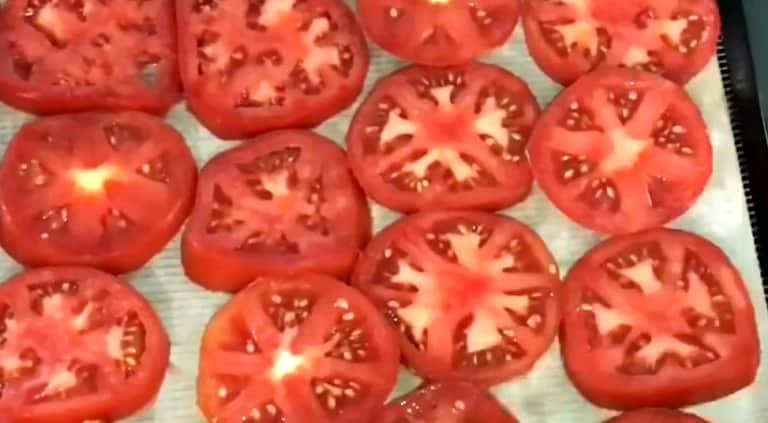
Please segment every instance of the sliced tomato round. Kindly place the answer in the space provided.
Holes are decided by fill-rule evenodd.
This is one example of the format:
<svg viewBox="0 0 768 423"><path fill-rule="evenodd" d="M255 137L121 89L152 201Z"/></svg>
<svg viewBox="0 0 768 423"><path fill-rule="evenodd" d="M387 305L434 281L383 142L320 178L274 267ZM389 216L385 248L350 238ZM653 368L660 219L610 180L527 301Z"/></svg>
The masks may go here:
<svg viewBox="0 0 768 423"><path fill-rule="evenodd" d="M399 365L399 353L395 334L373 305L358 291L329 277L313 275L301 275L296 277L259 279L238 294L213 317L207 328L202 342L198 388L198 404L207 418L220 423L267 422L359 423L369 421L394 387Z"/></svg>
<svg viewBox="0 0 768 423"><path fill-rule="evenodd" d="M524 8L523 20L528 48L531 55L543 71L557 81L567 86L594 68L607 65L632 68L660 74L683 85L701 71L714 56L721 29L720 14L715 0L640 0L629 2L619 2L612 0L528 0Z"/></svg>
<svg viewBox="0 0 768 423"><path fill-rule="evenodd" d="M508 412L487 392L465 382L447 382L423 386L412 392L400 398L394 400L387 406L376 423L469 423L473 422L492 423L518 423L517 419Z"/></svg>
<svg viewBox="0 0 768 423"><path fill-rule="evenodd" d="M755 377L759 361L759 350L754 313L746 288L738 272L720 249L705 239L690 233L667 229L655 229L610 239L596 247L578 261L566 278L561 339L565 367L571 380L587 399L601 406L616 409L631 409L643 407L678 407L717 399L751 384Z"/></svg>
<svg viewBox="0 0 768 423"><path fill-rule="evenodd" d="M532 185L532 175L524 153L526 141L539 114L539 105L525 82L505 70L492 65L474 63L468 65L444 68L408 67L380 80L354 116L347 138L348 152L352 169L366 192L376 201L388 207L405 212L434 209L458 209L471 208L495 210L515 204L527 197Z"/></svg>
<svg viewBox="0 0 768 423"><path fill-rule="evenodd" d="M369 54L365 38L357 23L353 12L340 0L271 0L258 1L238 0L180 0L177 4L181 74L188 106L192 112L211 132L225 139L243 138L271 130L314 126L331 117L351 104L361 91L369 66Z"/></svg>
<svg viewBox="0 0 768 423"><path fill-rule="evenodd" d="M396 0L358 0L357 10L364 28L373 41L392 54L404 60L430 66L444 66L464 64L505 43L512 34L522 9L520 0L436 0L418 1Z"/></svg>
<svg viewBox="0 0 768 423"><path fill-rule="evenodd" d="M192 155L180 134L157 117L135 112L116 113L89 113L48 117L26 125L16 134L6 151L0 170L0 243L13 258L28 266L59 265L84 265L96 267L114 273L123 273L139 268L163 248L179 229L192 206L197 171Z"/></svg>
<svg viewBox="0 0 768 423"><path fill-rule="evenodd" d="M182 239L182 259L185 270L190 279L212 290L237 291L259 276L317 272L342 277L348 275L362 247L371 236L371 216L363 194L346 165L343 150L324 137L308 131L286 130L271 133L220 154L209 161L201 172L196 203Z"/></svg>
<svg viewBox="0 0 768 423"><path fill-rule="evenodd" d="M697 106L680 87L663 78L646 72L623 69L602 69L587 75L561 93L542 115L531 136L528 151L534 175L544 192L559 209L576 222L595 231L606 233L627 233L663 225L687 211L704 190L713 170L712 147L706 125Z"/></svg>
<svg viewBox="0 0 768 423"><path fill-rule="evenodd" d="M46 267L20 273L0 285L0 420L15 423L81 423L88 420L113 421L127 417L146 406L157 394L168 366L170 350L168 338L158 317L148 302L130 286L110 275L90 268L78 267Z"/></svg>
<svg viewBox="0 0 768 423"><path fill-rule="evenodd" d="M48 0L6 0L0 7L0 101L29 112L40 114L52 114L107 109L130 109L162 114L181 98L176 56L175 31L173 4L164 0L121 1L108 2L91 0L64 1Z"/></svg>
<svg viewBox="0 0 768 423"><path fill-rule="evenodd" d="M695 415L675 410L667 409L649 408L647 409L641 409L625 413L619 416L609 419L604 423L708 423L707 421Z"/></svg>
<svg viewBox="0 0 768 423"><path fill-rule="evenodd" d="M482 386L498 384L526 373L553 343L559 323L559 278L555 261L543 242L531 229L514 219L488 213L456 211L423 213L404 218L378 234L362 254L352 282L369 296L400 333L400 342L406 363L419 375L430 380L467 380Z"/></svg>

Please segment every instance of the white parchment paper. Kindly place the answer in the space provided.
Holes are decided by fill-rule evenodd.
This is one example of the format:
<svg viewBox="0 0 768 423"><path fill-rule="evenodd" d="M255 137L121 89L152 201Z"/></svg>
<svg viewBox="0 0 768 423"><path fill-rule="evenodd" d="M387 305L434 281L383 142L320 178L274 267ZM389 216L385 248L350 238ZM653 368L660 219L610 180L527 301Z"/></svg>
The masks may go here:
<svg viewBox="0 0 768 423"><path fill-rule="evenodd" d="M670 226L697 232L721 246L740 270L748 286L756 312L763 351L762 363L768 362L768 311L762 295L761 281L723 88L718 67L713 60L702 74L689 84L687 89L702 110L709 127L714 148L714 174L705 192L693 208ZM172 343L171 364L165 384L155 405L127 422L134 423L201 423L205 421L196 406L195 389L199 345L206 323L214 312L228 299L228 295L209 293L187 280L181 267L178 237L143 269L125 277L151 301L166 326ZM570 383L562 368L557 341L526 377L495 387L494 394L524 423L597 423L615 413L597 408L582 398ZM556 257L564 274L577 259L600 240L598 236L573 224L551 205L537 187L525 202L504 212L525 222L540 234ZM753 386L720 400L690 408L695 412L715 423L768 423L768 369L763 365ZM542 106L546 106L561 88L538 70L526 50L522 30L518 28L512 40L485 60L502 66L524 79L532 88ZM183 104L172 110L167 120L185 136L198 162L202 164L216 153L236 145L217 140L190 115ZM3 150L19 126L32 117L0 106L0 150ZM365 92L369 90L376 79L404 65L372 45L372 65ZM317 128L319 132L342 144L355 105ZM395 220L398 214L373 204L375 228L379 230ZM4 279L22 268L0 252L0 278ZM419 382L415 377L404 372L395 393L404 393Z"/></svg>

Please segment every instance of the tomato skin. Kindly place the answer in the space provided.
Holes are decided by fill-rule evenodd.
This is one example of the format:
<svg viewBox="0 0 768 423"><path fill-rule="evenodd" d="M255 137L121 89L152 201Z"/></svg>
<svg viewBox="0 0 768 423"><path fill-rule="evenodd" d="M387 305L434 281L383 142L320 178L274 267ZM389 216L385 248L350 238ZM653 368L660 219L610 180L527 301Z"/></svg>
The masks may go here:
<svg viewBox="0 0 768 423"><path fill-rule="evenodd" d="M355 113L346 138L350 167L366 193L380 205L405 213L434 210L452 210L477 209L487 211L495 211L515 205L525 200L533 187L533 177L523 150L529 134L540 112L538 103L526 82L504 69L494 65L473 62L465 65L440 68L421 66L407 66L379 80ZM492 186L477 185L465 191L451 189L445 182L432 183L424 190L403 190L386 180L381 171L382 163L409 147L419 150L431 143L436 147L471 156L498 181ZM515 157L510 160L504 159L498 154L484 154L492 151L475 132L467 133L469 123L465 121L468 110L472 119L480 120L475 108L476 97L486 87L503 89L507 98L520 114L505 119L511 122L503 131L515 130L519 141L511 142L507 152ZM368 132L381 113L380 106L391 98L397 101L403 97L404 101L397 106L413 117L410 121L428 133L431 129L438 133L460 133L457 140L428 140L428 134L418 134L407 146L388 154L368 152L370 141ZM466 85L462 91L471 92L457 101L455 120L463 123L453 128L447 128L447 112L438 107L428 108L424 99L413 101L414 94L402 92L413 89L414 82L421 79L442 80L447 75L459 75ZM482 149L474 155L472 149ZM414 161L402 160L410 164Z"/></svg>
<svg viewBox="0 0 768 423"><path fill-rule="evenodd" d="M294 275L308 272L325 274L343 279L348 276L359 254L359 250L371 238L372 220L365 198L345 164L344 151L324 137L307 131L295 130L282 130L263 135L214 157L202 169L198 186L196 204L182 238L182 263L189 278L207 288L216 291L238 291L257 277L265 276ZM219 245L206 235L206 227L214 183L221 172L239 162L254 156L263 155L287 146L300 147L306 151L303 156L314 163L328 177L334 191L327 195L329 200L345 201L349 204L339 211L347 223L341 240L335 239L332 243L314 251L292 255L284 254L263 254L238 251Z"/></svg>
<svg viewBox="0 0 768 423"><path fill-rule="evenodd" d="M607 420L605 423L644 423L648 422L659 423L708 423L707 421L695 415L675 410L665 409L656 409L651 408L647 409L642 409L631 411Z"/></svg>
<svg viewBox="0 0 768 423"><path fill-rule="evenodd" d="M26 125L16 134L6 151L0 173L0 243L7 253L17 261L29 267L53 265L78 265L94 267L115 274L126 273L141 267L163 248L178 231L192 207L197 175L196 163L181 134L158 118L138 112L101 113L94 112L42 118ZM19 197L29 194L18 185L16 178L17 166L37 153L38 143L48 131L81 130L80 136L96 143L101 141L94 138L100 134L100 127L111 122L130 122L142 130L147 138L146 142L155 142L159 144L158 150L173 156L173 167L166 169L173 187L166 204L167 210L159 210L150 218L156 220L145 225L141 232L117 246L73 250L71 246L47 241L34 234L30 236L23 210L15 205ZM81 165L95 158L98 154L83 147L75 146L68 166ZM91 201L85 196L74 192L72 202L85 204ZM111 164L116 158L96 158L98 165L102 159ZM111 191L107 190L105 196L109 197ZM141 216L133 216L134 221Z"/></svg>
<svg viewBox="0 0 768 423"><path fill-rule="evenodd" d="M517 419L500 405L491 394L465 382L452 382L423 385L411 392L393 400L385 406L380 418L375 423L469 423L473 422L496 423L518 423ZM460 409L455 405L461 403Z"/></svg>
<svg viewBox="0 0 768 423"><path fill-rule="evenodd" d="M404 245L403 241L411 241L428 232L432 226L450 219L465 219L469 222L514 233L518 242L526 243L538 267L542 267L540 288L546 289L546 304L541 307L546 317L538 333L527 337L535 344L522 346L528 353L524 358L496 366L461 367L456 363L459 352L455 350L437 352L415 346L410 337L401 330L400 343L404 364L421 377L430 381L450 382L461 381L470 382L477 386L486 388L524 376L550 347L557 335L557 329L560 323L560 295L561 290L556 263L543 241L525 224L505 216L476 211L438 211L417 213L401 219L376 234L361 255L352 277L352 284L365 293L388 317L394 326L391 316L392 309L388 309L390 299L379 293L393 288L383 288L388 284L375 278L382 276L379 272L380 258L387 255L386 250L394 250ZM464 301L458 296L471 294L472 289L447 295L446 304L440 303L433 306L440 309L440 322L449 321L453 324L457 321L456 315L462 312L455 304ZM458 275L465 281L472 281L473 272L466 270ZM474 313L483 309L478 304L469 312ZM400 299L394 295L391 299Z"/></svg>
<svg viewBox="0 0 768 423"><path fill-rule="evenodd" d="M395 334L363 295L348 285L323 275L303 274L287 277L261 277L239 292L210 319L203 336L197 390L198 405L207 419L224 423L239 422L239 417L233 417L236 411L229 410L219 397L222 379L216 372L216 353L226 348L230 352L246 352L235 350L231 346L244 344L246 339L241 339L243 329L238 322L260 322L262 331L253 332L252 340L258 347L257 355L267 362L262 369L244 367L242 376L272 387L272 394L262 399L277 406L287 422L345 423L369 422L396 383L399 364L399 353ZM261 320L265 314L265 299L273 300L275 296L282 298L280 304L289 304L291 298L311 298L315 305L325 301L330 304L343 299L349 310L364 317L356 328L361 329L369 341L367 359L356 363L371 368L364 370L370 374L360 375L359 383L365 385L352 400L353 404L333 417L312 398L306 398L312 395L311 381L330 377L349 378L353 374L334 372L335 362L327 365L329 369L321 370L322 364L309 360L303 369L299 369L275 381L266 371L274 371L273 357L276 350L287 350L306 358L317 347L318 331L334 330L313 313L321 313L312 309L309 318L294 326L280 330L278 341L270 342L267 337L278 330L273 319L267 323ZM292 329L298 334L287 342L285 338ZM246 387L240 395L245 396L249 392ZM262 405L248 403L249 408ZM338 310L322 310L333 314ZM328 343L327 338L322 336L323 342ZM290 298L291 293L300 294ZM227 417L219 418L223 412ZM325 336L331 333L319 332Z"/></svg>
<svg viewBox="0 0 768 423"><path fill-rule="evenodd" d="M156 397L164 380L169 363L170 351L170 343L161 321L148 301L130 285L119 280L113 276L91 268L83 267L42 267L15 275L0 285L0 299L22 300L28 285L42 282L71 279L85 281L90 286L107 290L120 297L120 302L133 303L146 329L145 348L144 357L150 357L141 364L150 363L133 376L133 383L124 383L118 392L102 392L88 399L71 399L63 404L57 400L31 406L5 403L6 398L0 399L0 420L16 423L81 423L88 420L117 421L128 417L150 404ZM48 344L43 341L35 347L40 348Z"/></svg>
<svg viewBox="0 0 768 423"><path fill-rule="evenodd" d="M308 3L314 13L322 10L335 20L335 24L342 30L354 55L354 64L348 75L342 79L334 79L333 85L324 87L320 94L307 95L297 90L298 84L291 83L285 94L285 105L252 110L246 107L234 107L233 103L242 94L218 83L215 77L200 75L198 69L202 62L199 56L196 34L201 31L201 21L215 31L227 32L218 26L215 18L206 23L207 16L199 20L192 11L198 1L192 0L182 0L177 3L176 12L178 35L180 72L188 109L207 129L219 138L225 140L241 140L271 131L293 129L310 129L332 117L352 104L363 89L370 62L370 54L364 35L358 25L354 14L345 3L339 0L313 0ZM281 34L268 38L253 35L249 29L245 34L229 34L236 39L246 38L254 43L281 52L296 46L284 44L297 40L281 40ZM234 33L238 31L237 22L226 22ZM286 74L291 73L291 69L278 69ZM247 9L247 0L239 0L243 5ZM264 69L265 74L275 74ZM253 75L258 73L247 69Z"/></svg>
<svg viewBox="0 0 768 423"><path fill-rule="evenodd" d="M491 29L478 30L472 19L475 3L466 1L410 3L404 6L402 2L383 0L362 0L357 2L357 11L365 31L374 42L389 53L403 60L423 65L439 67L465 64L504 44L511 36L517 24L522 7L519 0L498 3L484 10L485 16L492 13L494 21ZM455 42L435 41L430 43L416 38L424 38L424 33L439 26L449 36L456 34L461 38ZM396 6L403 7L396 17L391 16Z"/></svg>
<svg viewBox="0 0 768 423"><path fill-rule="evenodd" d="M629 410L648 407L677 408L718 399L748 386L754 382L760 361L760 350L753 308L746 288L739 274L723 251L707 240L689 232L661 228L611 238L591 250L574 265L566 277L563 295L563 322L560 333L560 341L565 369L570 379L584 397L600 407L618 410ZM589 344L585 320L581 315L582 297L586 287L597 278L597 270L608 256L628 249L628 245L654 241L674 243L698 254L716 278L727 281L721 289L730 300L733 310L736 339L724 339L715 341L722 343L727 354L713 365L705 364L692 368L660 369L674 374L632 375L620 374L614 366L615 356L599 356ZM675 262L669 267L681 269L684 264Z"/></svg>
<svg viewBox="0 0 768 423"><path fill-rule="evenodd" d="M615 52L609 50L608 57L593 64L581 58L571 58L565 59L548 44L537 16L539 9L545 9L546 0L527 0L523 9L522 20L527 46L531 56L542 71L555 81L564 86L570 85L584 75L597 68L621 66L622 62ZM709 29L709 35L700 40L697 53L682 56L670 48L662 56L662 67L655 72L680 85L684 85L703 70L712 59L715 53L722 26L719 9L715 0L679 0L675 2L681 7L688 7L700 11ZM620 5L623 8L637 13L613 13L622 17L606 18L606 22L617 27L634 25L632 19L646 9L653 7L655 0L642 0ZM609 0L593 0L594 8L600 13L610 16L611 12L604 12L618 6Z"/></svg>
<svg viewBox="0 0 768 423"><path fill-rule="evenodd" d="M546 195L557 208L575 222L594 231L606 234L624 234L661 226L681 216L691 208L705 190L713 172L713 149L707 126L698 107L682 88L663 78L651 73L635 70L615 68L602 68L586 75L560 93L544 112L534 128L527 149L534 177ZM621 129L649 143L632 168L616 171L606 177L629 182L636 192L643 186L641 176L646 177L670 174L677 178L675 187L665 197L666 202L656 205L646 199L651 196L649 188L643 202L639 202L639 197L628 198L616 211L611 212L593 207L575 190L579 187L586 187L587 181L592 182L607 175L599 169L603 161L607 161L608 153L595 160L595 168L578 180L563 182L558 174L558 162L552 159L558 148L567 143L557 141L573 135L575 143L583 143L583 136L577 141L576 136L582 132L562 128L562 122L570 111L573 103L590 98L597 90L615 87L664 92L668 96L669 106L675 105L676 121L687 129L685 136L693 151L689 157L676 156L673 160L663 156L667 163L674 161L681 165L685 164L686 173L655 167L656 162L649 155L665 151L661 146L656 145L648 132L642 132L634 126L647 126L648 122L628 121ZM557 131L568 131L568 135L557 135ZM593 143L591 150L599 149ZM658 122L665 116L661 113ZM619 188L619 198L623 194Z"/></svg>
<svg viewBox="0 0 768 423"><path fill-rule="evenodd" d="M8 6L0 12L0 20L8 25L0 31L0 101L23 111L39 115L48 115L79 112L135 110L162 116L181 99L181 84L178 74L176 55L175 21L172 1L153 1L150 6L155 32L152 36L151 47L152 54L159 54L161 60L156 66L154 83L150 86L144 83L140 73L123 75L124 79L112 79L99 81L92 87L56 85L50 83L51 76L33 78L29 81L22 80L14 73L14 45L20 38L23 44L31 44L36 54L52 47L44 37L24 28L27 24L24 15L25 1L8 1ZM87 52L89 42L83 34L75 37L76 47L64 46L68 54L75 55L80 52ZM45 52L41 57L51 59L44 67L56 69L61 60L53 57L63 54L58 50ZM113 33L112 21L100 27ZM120 54L106 53L108 62ZM120 63L113 66L128 66L120 57ZM89 53L105 54L101 50ZM126 15L138 12L125 11ZM91 6L100 9L104 6Z"/></svg>

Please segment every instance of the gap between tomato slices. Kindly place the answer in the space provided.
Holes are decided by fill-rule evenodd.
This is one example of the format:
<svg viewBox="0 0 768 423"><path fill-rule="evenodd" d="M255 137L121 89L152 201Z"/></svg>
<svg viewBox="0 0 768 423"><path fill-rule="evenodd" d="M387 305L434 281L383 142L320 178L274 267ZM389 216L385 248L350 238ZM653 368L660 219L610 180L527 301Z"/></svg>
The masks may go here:
<svg viewBox="0 0 768 423"><path fill-rule="evenodd" d="M402 219L377 235L360 258L352 282L368 295L400 333L400 343L406 363L419 375L430 380L466 380L482 386L494 385L525 374L548 349L553 341L560 321L558 271L554 260L541 239L528 227L513 219L488 213L455 211L420 213Z"/></svg>
<svg viewBox="0 0 768 423"><path fill-rule="evenodd" d="M588 74L563 92L544 112L536 125L528 145L528 152L534 176L550 200L564 213L578 223L593 230L609 234L626 233L663 225L687 211L702 193L712 173L712 147L706 125L697 106L681 88L657 75L634 70L605 68Z"/></svg>
<svg viewBox="0 0 768 423"><path fill-rule="evenodd" d="M644 0L624 2L609 0L528 0L524 8L523 20L529 52L541 69L558 82L567 86L594 68L602 66L621 66L660 74L680 84L685 84L705 67L714 56L721 28L720 17L716 0Z"/></svg>
<svg viewBox="0 0 768 423"><path fill-rule="evenodd" d="M359 0L357 4L357 10L364 28L373 41L389 52L402 59L424 65L433 66L446 66L464 64L505 43L511 35L518 21L521 7L521 0L422 0L414 1L392 0Z"/></svg>
<svg viewBox="0 0 768 423"><path fill-rule="evenodd" d="M11 256L28 266L64 264L88 265L115 273L123 273L139 268L164 247L178 230L192 206L197 170L192 154L179 133L156 117L136 112L115 113L84 113L43 118L24 126L14 137L5 153L0 173L0 218L2 222L0 242Z"/></svg>
<svg viewBox="0 0 768 423"><path fill-rule="evenodd" d="M244 0L225 1L217 0L182 0L177 6L180 66L189 108L209 130L224 139L239 139L276 129L312 127L331 117L351 104L361 91L369 66L369 53L365 39L352 11L341 0L270 0L255 2Z"/></svg>
<svg viewBox="0 0 768 423"><path fill-rule="evenodd" d="M503 408L491 394L468 383L460 382L450 382L425 385L412 392L394 400L386 406L379 419L374 423L469 423L473 422L492 423L518 423L517 419Z"/></svg>
<svg viewBox="0 0 768 423"><path fill-rule="evenodd" d="M70 267L49 267L29 271L17 275L0 285L0 421L16 423L81 423L85 421L114 421L125 418L146 406L157 394L168 366L170 349L168 338L158 317L148 302L131 287L112 276L90 268Z"/></svg>
<svg viewBox="0 0 768 423"><path fill-rule="evenodd" d="M159 114L165 113L180 97L180 85L177 68L173 10L171 2L160 0L146 0L139 2L128 0L116 0L108 3L96 0L63 1L33 0L6 0L4 7L0 4L0 21L4 22L0 30L0 100L20 109L37 114L51 114L111 109L118 110L130 109Z"/></svg>
<svg viewBox="0 0 768 423"><path fill-rule="evenodd" d="M669 229L655 229L610 239L596 247L579 260L567 276L564 293L561 341L565 367L571 380L589 400L603 407L617 409L631 409L643 407L679 407L720 398L751 384L755 377L759 362L759 348L754 313L747 290L738 272L719 248L697 235Z"/></svg>
<svg viewBox="0 0 768 423"><path fill-rule="evenodd" d="M367 299L351 287L324 276L302 275L290 278L260 279L239 293L213 317L207 328L202 342L198 388L198 403L209 420L220 423L299 422L328 423L357 423L370 421L394 386L399 364L399 355L395 334Z"/></svg>
<svg viewBox="0 0 768 423"><path fill-rule="evenodd" d="M473 63L464 66L447 68L407 67L380 80L355 114L347 136L348 155L351 167L366 192L376 201L388 207L405 212L435 209L457 209L474 208L494 211L524 200L532 187L532 175L524 153L525 143L539 113L539 105L525 82L501 68L487 64Z"/></svg>
<svg viewBox="0 0 768 423"><path fill-rule="evenodd" d="M371 216L364 196L347 167L343 150L322 136L303 130L287 130L269 133L210 159L201 172L196 203L185 230L182 241L182 259L185 270L190 279L212 290L237 291L259 276L315 272L340 277L348 276L362 247L371 236Z"/></svg>

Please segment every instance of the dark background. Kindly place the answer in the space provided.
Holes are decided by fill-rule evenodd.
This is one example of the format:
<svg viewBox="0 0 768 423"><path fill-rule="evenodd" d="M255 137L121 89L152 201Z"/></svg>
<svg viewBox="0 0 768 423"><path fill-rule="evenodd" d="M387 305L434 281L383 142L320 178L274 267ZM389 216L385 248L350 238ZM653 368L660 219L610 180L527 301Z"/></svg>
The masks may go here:
<svg viewBox="0 0 768 423"><path fill-rule="evenodd" d="M763 111L768 110L768 0L743 0L750 38L753 56L755 63L759 89L759 94ZM764 111L763 118L768 125L768 116Z"/></svg>

